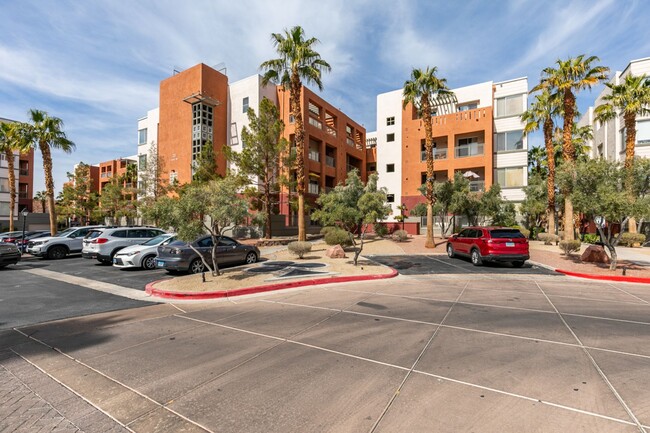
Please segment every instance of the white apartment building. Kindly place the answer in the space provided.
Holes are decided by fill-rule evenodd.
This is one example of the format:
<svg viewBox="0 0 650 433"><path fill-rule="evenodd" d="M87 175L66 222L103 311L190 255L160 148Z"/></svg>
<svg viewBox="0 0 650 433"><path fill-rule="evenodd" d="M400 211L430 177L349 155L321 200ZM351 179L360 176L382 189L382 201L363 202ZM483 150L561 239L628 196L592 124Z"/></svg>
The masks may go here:
<svg viewBox="0 0 650 433"><path fill-rule="evenodd" d="M595 100L594 106L590 106L580 120L578 126L592 126L593 138L587 142L591 158L598 158L602 157L614 161L625 161L625 134L624 121L622 115L606 122L595 121L595 108L603 103L603 97L612 93L609 88L605 87ZM635 151L637 156L644 157L650 157L650 116L637 117L637 130ZM609 82L617 86L624 82L626 76L630 75L635 76L645 74L650 76L650 57L631 61L623 71L616 71Z"/></svg>
<svg viewBox="0 0 650 433"><path fill-rule="evenodd" d="M453 178L455 172L461 171L470 181L470 188L475 191L487 189L495 182L501 185L503 198L516 203L522 201L525 196L523 189L527 184L527 139L523 134L523 123L519 116L527 109L528 91L527 77L500 82L486 82L453 89L457 102L438 109L433 118L435 181L443 181ZM426 181L426 155L424 151L424 127L421 119L417 118L411 106L403 110L403 89L377 95L377 131L368 133L368 137L376 138L377 148L377 169L379 176L379 186L387 188L394 215L400 215L397 206L404 203L408 209L425 200L417 189Z"/></svg>
<svg viewBox="0 0 650 433"><path fill-rule="evenodd" d="M159 108L155 108L148 111L146 116L138 119L138 142L137 151L138 173L138 184L139 188L142 188L142 173L143 173L149 158L154 156L158 140Z"/></svg>

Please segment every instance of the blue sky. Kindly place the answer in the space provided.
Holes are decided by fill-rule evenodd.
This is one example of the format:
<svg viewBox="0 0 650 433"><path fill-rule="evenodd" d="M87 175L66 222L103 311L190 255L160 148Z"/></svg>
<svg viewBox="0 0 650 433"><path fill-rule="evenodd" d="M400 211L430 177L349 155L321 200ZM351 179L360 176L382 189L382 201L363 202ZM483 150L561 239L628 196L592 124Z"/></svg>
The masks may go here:
<svg viewBox="0 0 650 433"><path fill-rule="evenodd" d="M188 2L162 0L56 1L0 0L3 27L0 33L0 117L24 121L30 108L42 109L64 120L66 132L78 147L70 156L54 151L55 181L57 191L66 179L65 174L79 161L94 163L136 153L137 119L158 105L158 82L171 75L174 67L186 68L201 62L211 65L225 63L230 82L257 73L260 62L274 57L270 34L295 25L303 25L307 34L321 40L318 51L332 66L332 72L324 77L324 98L373 131L376 123L376 94L401 88L413 67L437 66L451 87L527 76L532 87L539 79L541 69L554 64L555 60L584 53L600 57L602 64L621 71L631 60L650 56L650 14L645 1L621 0L562 1L494 0L471 0L460 2L434 0L258 1L195 0ZM579 109L585 111L599 89L579 95ZM40 157L36 157L35 192L44 188ZM535 135L530 143L540 143Z"/></svg>

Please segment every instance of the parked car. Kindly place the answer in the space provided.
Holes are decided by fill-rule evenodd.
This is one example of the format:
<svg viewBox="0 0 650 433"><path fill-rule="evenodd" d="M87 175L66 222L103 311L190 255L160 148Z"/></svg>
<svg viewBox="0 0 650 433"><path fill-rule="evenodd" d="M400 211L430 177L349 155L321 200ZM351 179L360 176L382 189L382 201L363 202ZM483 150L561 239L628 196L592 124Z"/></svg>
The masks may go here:
<svg viewBox="0 0 650 433"><path fill-rule="evenodd" d="M0 233L0 242L6 242L6 239L13 238L16 236L22 235L22 231L14 231L10 232Z"/></svg>
<svg viewBox="0 0 650 433"><path fill-rule="evenodd" d="M126 247L138 244L165 233L162 229L146 227L105 227L89 231L83 240L82 257L88 259L96 259L100 262L106 264L111 264L116 253Z"/></svg>
<svg viewBox="0 0 650 433"><path fill-rule="evenodd" d="M511 262L514 267L521 267L529 257L529 244L525 236L517 229L502 227L468 227L448 239L446 248L449 257L462 256L469 257L474 265L478 266L485 262Z"/></svg>
<svg viewBox="0 0 650 433"><path fill-rule="evenodd" d="M15 244L11 243L0 243L0 270L10 264L15 264L19 262L21 258L21 254L18 248Z"/></svg>
<svg viewBox="0 0 650 433"><path fill-rule="evenodd" d="M21 236L17 236L14 242L18 247L20 249L24 252L26 252L27 246L29 242L34 239L42 238L50 236L50 230L45 231L40 231L26 232L24 239L21 234Z"/></svg>
<svg viewBox="0 0 650 433"><path fill-rule="evenodd" d="M183 271L193 273L199 273L204 271L205 267L199 255L190 247L188 243L181 241L176 241L167 245L158 247L158 254L156 260L156 267L164 269L170 272L174 272ZM261 253L257 247L242 244L228 237L223 236L219 238L217 249L217 263L220 265L240 263L252 264L258 261ZM208 263L212 262L212 252L213 242L211 236L204 236L191 243L194 248L201 253L201 254Z"/></svg>
<svg viewBox="0 0 650 433"><path fill-rule="evenodd" d="M65 257L69 254L80 253L82 249L82 239L92 230L104 226L85 226L83 227L72 227L58 233L57 235L40 238L29 241L27 248L27 252L35 256L51 259L60 259Z"/></svg>
<svg viewBox="0 0 650 433"><path fill-rule="evenodd" d="M141 267L148 270L155 269L156 265L157 246L166 245L176 240L176 234L162 234L142 243L126 247L116 253L113 258L113 266L120 268L136 268Z"/></svg>

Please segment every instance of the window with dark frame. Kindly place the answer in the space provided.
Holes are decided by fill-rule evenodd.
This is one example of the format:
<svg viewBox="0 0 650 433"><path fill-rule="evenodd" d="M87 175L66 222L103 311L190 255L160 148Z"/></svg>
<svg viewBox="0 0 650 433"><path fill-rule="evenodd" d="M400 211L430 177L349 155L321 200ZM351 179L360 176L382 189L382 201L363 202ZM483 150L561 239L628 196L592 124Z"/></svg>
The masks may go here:
<svg viewBox="0 0 650 433"><path fill-rule="evenodd" d="M395 170L395 164L387 164L386 167L386 172L389 173L394 172Z"/></svg>
<svg viewBox="0 0 650 433"><path fill-rule="evenodd" d="M389 142L394 142L395 140L395 135L394 133L390 133L386 135L386 141Z"/></svg>

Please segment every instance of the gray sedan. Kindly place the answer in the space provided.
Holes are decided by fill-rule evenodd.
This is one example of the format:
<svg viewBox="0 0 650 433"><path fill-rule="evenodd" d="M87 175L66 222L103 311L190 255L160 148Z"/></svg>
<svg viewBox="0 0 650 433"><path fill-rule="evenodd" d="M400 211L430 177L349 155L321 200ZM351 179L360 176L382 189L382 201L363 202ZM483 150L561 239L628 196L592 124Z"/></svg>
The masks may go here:
<svg viewBox="0 0 650 433"><path fill-rule="evenodd" d="M199 273L204 271L205 267L200 257L194 250L198 251L208 263L212 263L212 248L213 244L211 236L204 236L191 243L194 249L190 248L189 244L181 241L176 241L164 246L159 246L157 250L156 265L157 268L165 269L169 272L176 272L183 271L193 273ZM219 239L216 252L217 256L217 262L219 266L240 263L252 264L258 261L261 253L257 247L242 244L231 238L222 236Z"/></svg>

